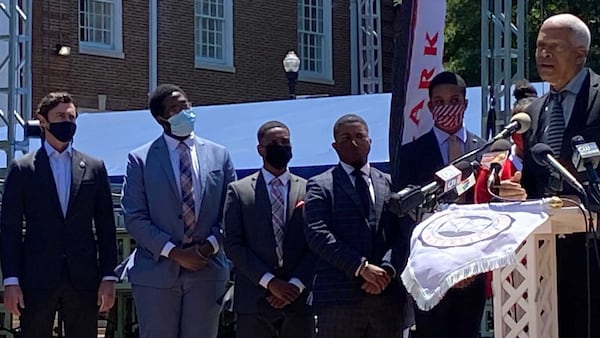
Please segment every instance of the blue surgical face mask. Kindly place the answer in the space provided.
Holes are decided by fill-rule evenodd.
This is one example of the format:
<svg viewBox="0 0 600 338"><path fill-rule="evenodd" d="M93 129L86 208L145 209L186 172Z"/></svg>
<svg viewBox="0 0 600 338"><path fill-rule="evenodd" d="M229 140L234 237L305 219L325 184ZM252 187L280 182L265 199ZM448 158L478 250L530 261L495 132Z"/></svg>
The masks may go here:
<svg viewBox="0 0 600 338"><path fill-rule="evenodd" d="M190 109L186 109L181 111L177 114L171 117L167 121L169 122L171 131L172 134L179 137L185 137L190 135L194 130L195 120L195 116L194 112Z"/></svg>

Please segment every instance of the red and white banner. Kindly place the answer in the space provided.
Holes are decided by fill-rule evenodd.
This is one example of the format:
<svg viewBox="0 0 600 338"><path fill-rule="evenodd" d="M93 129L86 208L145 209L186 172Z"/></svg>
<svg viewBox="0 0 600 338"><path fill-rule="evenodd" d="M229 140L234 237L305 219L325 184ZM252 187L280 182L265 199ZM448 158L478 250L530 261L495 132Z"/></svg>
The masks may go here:
<svg viewBox="0 0 600 338"><path fill-rule="evenodd" d="M408 143L430 131L433 126L432 116L427 106L429 83L434 76L443 70L442 58L443 54L444 31L446 10L446 0L414 0L413 9L413 18L412 35L410 39L412 43L412 51L409 63L409 72L405 98L402 144Z"/></svg>

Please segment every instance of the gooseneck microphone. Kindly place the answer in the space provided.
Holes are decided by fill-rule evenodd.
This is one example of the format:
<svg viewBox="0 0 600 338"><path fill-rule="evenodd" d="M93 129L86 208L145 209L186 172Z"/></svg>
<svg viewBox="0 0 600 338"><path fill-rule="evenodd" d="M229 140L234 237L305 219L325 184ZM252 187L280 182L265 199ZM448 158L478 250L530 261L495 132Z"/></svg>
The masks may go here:
<svg viewBox="0 0 600 338"><path fill-rule="evenodd" d="M531 153L534 160L538 165L548 167L553 170L559 173L565 181L579 192L582 196L587 196L586 192L582 185L577 180L568 170L555 159L552 149L547 144L543 143L538 143L531 148Z"/></svg>
<svg viewBox="0 0 600 338"><path fill-rule="evenodd" d="M530 116L526 113L521 112L516 114L511 117L510 123L505 126L502 131L493 137L492 141L496 141L500 139L503 139L515 133L521 134L525 132L530 129L531 124L531 120Z"/></svg>

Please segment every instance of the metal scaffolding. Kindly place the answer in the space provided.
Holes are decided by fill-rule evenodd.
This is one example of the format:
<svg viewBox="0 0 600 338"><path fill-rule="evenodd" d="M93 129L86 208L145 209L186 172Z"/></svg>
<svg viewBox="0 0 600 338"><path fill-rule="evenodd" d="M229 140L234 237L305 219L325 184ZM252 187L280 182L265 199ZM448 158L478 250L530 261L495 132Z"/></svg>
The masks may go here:
<svg viewBox="0 0 600 338"><path fill-rule="evenodd" d="M358 22L359 82L360 94L370 94L382 92L383 88L382 66L381 23L381 0L357 0L358 10Z"/></svg>
<svg viewBox="0 0 600 338"><path fill-rule="evenodd" d="M31 72L32 0L0 0L0 22L8 22L8 34L0 33L0 44L7 46L7 52L0 62L0 74L6 75L8 79L6 87L0 87L0 95L6 96L6 106L0 107L0 116L7 129L6 136L0 140L0 149L6 153L7 164L14 158L17 151L28 152L29 141L20 133L20 140L18 140L17 133L18 128L22 129L26 121L30 120L32 115L31 98L32 89ZM0 176L4 176L3 168Z"/></svg>
<svg viewBox="0 0 600 338"><path fill-rule="evenodd" d="M492 105L497 113L495 127L496 131L510 120L511 114L510 100L511 96L510 86L516 81L525 77L525 67L527 63L526 17L528 5L528 0L483 0L481 11L481 83L482 92L481 97L483 115L482 124L482 131L486 130L487 113Z"/></svg>

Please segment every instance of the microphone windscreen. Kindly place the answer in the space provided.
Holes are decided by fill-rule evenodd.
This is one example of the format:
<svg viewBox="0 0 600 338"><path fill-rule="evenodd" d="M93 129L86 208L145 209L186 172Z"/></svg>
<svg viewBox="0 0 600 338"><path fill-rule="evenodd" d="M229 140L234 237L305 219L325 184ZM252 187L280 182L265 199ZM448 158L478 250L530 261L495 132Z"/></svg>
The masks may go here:
<svg viewBox="0 0 600 338"><path fill-rule="evenodd" d="M500 140L497 140L491 145L490 150L491 152L502 151L507 151L511 149L511 144L508 140L504 139L498 139Z"/></svg>
<svg viewBox="0 0 600 338"><path fill-rule="evenodd" d="M522 112L516 114L511 117L511 122L518 121L519 123L520 128L515 132L519 134L520 134L524 133L530 129L531 125L531 117L526 113Z"/></svg>
<svg viewBox="0 0 600 338"><path fill-rule="evenodd" d="M465 180L466 179L474 172L473 167L472 167L470 162L466 161L462 161L456 164L455 163L455 167L461 171L461 180Z"/></svg>
<svg viewBox="0 0 600 338"><path fill-rule="evenodd" d="M531 149L531 153L534 160L538 165L542 166L546 166L547 160L547 155L554 155L552 149L547 144L543 143L536 143Z"/></svg>

